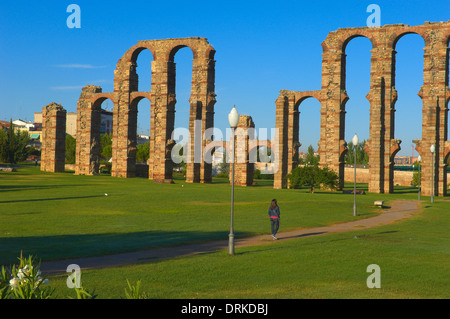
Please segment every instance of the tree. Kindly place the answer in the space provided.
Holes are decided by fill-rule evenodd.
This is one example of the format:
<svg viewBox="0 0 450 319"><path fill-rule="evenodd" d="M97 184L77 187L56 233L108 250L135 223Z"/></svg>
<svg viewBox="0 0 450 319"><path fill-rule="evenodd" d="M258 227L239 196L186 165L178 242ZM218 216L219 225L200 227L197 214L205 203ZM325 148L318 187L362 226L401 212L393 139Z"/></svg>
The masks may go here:
<svg viewBox="0 0 450 319"><path fill-rule="evenodd" d="M142 162L146 162L147 161L149 157L150 147L150 142L148 141L147 143L141 144L137 146L136 159L136 161Z"/></svg>
<svg viewBox="0 0 450 319"><path fill-rule="evenodd" d="M0 161L14 164L15 163L26 160L31 150L28 146L29 140L30 140L28 132L24 131L16 131L13 124L11 119L10 127L7 133L3 130L0 131Z"/></svg>
<svg viewBox="0 0 450 319"><path fill-rule="evenodd" d="M67 134L65 140L65 163L68 164L73 164L75 163L76 143L76 139L71 136L72 135Z"/></svg>
<svg viewBox="0 0 450 319"><path fill-rule="evenodd" d="M317 164L311 165L300 166L293 169L291 173L287 177L289 181L289 187L295 189L300 188L305 186L310 188L310 192L314 193L315 189L318 188L325 187L331 189L336 189L339 184L339 178L337 174L332 170L327 167L320 168Z"/></svg>
<svg viewBox="0 0 450 319"><path fill-rule="evenodd" d="M413 177L411 181L411 185L415 187L418 187L419 185L419 169L423 169L417 160L413 165Z"/></svg>
<svg viewBox="0 0 450 319"><path fill-rule="evenodd" d="M9 151L7 150L9 149L8 142L8 136L6 130L0 129L0 162L7 162L9 157L8 154Z"/></svg>
<svg viewBox="0 0 450 319"><path fill-rule="evenodd" d="M320 159L319 156L314 154L315 152L313 147L311 146L313 145L309 145L307 150L307 154L305 160L305 164L315 166L313 165L318 165Z"/></svg>
<svg viewBox="0 0 450 319"><path fill-rule="evenodd" d="M365 152L364 147L364 146L366 142L365 140L361 142L355 147L351 141L347 143L348 149L347 153L345 156L345 163L349 165L353 165L355 161L354 155L356 150L356 164L359 165L368 165L369 161L369 158L367 153Z"/></svg>
<svg viewBox="0 0 450 319"><path fill-rule="evenodd" d="M100 155L103 159L108 160L112 157L112 141L111 134L103 133L105 134L101 134L100 141L100 145L101 151Z"/></svg>

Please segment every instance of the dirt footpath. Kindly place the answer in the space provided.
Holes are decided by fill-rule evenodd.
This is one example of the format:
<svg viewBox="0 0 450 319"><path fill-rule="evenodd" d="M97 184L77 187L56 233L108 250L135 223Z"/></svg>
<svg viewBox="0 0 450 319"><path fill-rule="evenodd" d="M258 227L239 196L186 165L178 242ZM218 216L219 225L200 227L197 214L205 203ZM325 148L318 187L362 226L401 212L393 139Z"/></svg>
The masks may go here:
<svg viewBox="0 0 450 319"><path fill-rule="evenodd" d="M148 262L162 259L189 255L216 251L228 248L228 237L226 240L178 246L152 249L141 251L117 254L105 256L71 259L41 263L41 271L46 274L66 273L67 266L74 263L84 270L111 267ZM333 233L337 233L364 229L389 224L407 218L420 211L419 202L415 200L395 200L389 208L380 208L381 213L377 216L365 219L322 227L302 229L298 229L286 232L277 233L278 241L273 241L271 235L264 235L239 239L235 239L235 248L239 247L266 244L273 244L280 241L309 236L315 236Z"/></svg>

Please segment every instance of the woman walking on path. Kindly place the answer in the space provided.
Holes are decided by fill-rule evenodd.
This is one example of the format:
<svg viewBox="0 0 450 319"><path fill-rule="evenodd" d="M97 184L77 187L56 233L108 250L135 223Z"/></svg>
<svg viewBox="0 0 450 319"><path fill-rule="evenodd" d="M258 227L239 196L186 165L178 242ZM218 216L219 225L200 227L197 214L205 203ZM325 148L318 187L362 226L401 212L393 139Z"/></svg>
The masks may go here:
<svg viewBox="0 0 450 319"><path fill-rule="evenodd" d="M269 208L268 213L270 218L271 224L271 226L272 236L274 240L277 240L276 235L278 231L280 222L280 212L279 208L277 204L277 200L273 199Z"/></svg>

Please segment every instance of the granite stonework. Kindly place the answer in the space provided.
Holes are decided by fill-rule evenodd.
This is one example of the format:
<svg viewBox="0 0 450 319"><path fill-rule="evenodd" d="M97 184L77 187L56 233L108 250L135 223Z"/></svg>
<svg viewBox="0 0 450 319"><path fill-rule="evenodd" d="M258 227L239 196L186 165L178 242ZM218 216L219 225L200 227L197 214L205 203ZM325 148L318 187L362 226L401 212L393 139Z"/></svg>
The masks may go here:
<svg viewBox="0 0 450 319"><path fill-rule="evenodd" d="M140 100L146 98L151 102L149 170L149 179L159 182L172 182L172 170L171 149L176 143L170 138L174 129L176 100L175 91L175 80L176 68L174 57L177 51L184 47L189 47L193 53L193 63L190 105L189 128L191 142L186 177L186 182L211 183L212 173L212 166L201 158L194 164L194 151L203 152L207 141L203 138L205 130L214 126L215 82L215 51L205 38L194 37L173 39L140 41L126 52L118 62L114 74L114 93L102 93L99 87L90 86L84 87L78 103L78 113L80 117L78 124L82 131L77 147L80 156L77 162L77 174L98 174L98 148L99 132L95 127L100 106L105 99L110 99L113 103L112 168L111 175L118 177L136 177L137 123L137 105ZM145 49L150 50L154 58L151 64L152 80L150 92L138 92L137 56Z"/></svg>
<svg viewBox="0 0 450 319"><path fill-rule="evenodd" d="M395 86L395 49L397 41L406 34L413 33L421 35L425 43L424 52L423 85L418 93L423 103L422 128L422 138L414 141L416 149L422 158L423 169L421 182L423 194L430 195L432 190L431 173L433 169L435 195L444 196L447 191L447 161L450 151L450 143L448 139L448 102L450 98L450 92L448 84L448 46L450 34L450 21L413 26L399 24L376 27L346 28L329 33L322 45L322 83L321 90L313 91L295 91L281 90L276 101L276 125L280 133L279 154L280 158L278 171L275 175L274 188L287 188L286 176L298 162L299 132L299 105L307 98L316 98L321 104L321 127L318 148L321 166L327 166L339 173L341 188L344 183L344 157L348 149L344 138L345 126L345 105L349 98L346 91L346 46L354 37L366 37L372 42L370 90L366 97L370 102L370 136L364 148L369 156L369 167L370 173L369 192L380 193L392 193L394 184L394 158L400 149L401 140L395 138L395 105L397 98L397 92ZM430 146L434 144L436 148L432 168Z"/></svg>
<svg viewBox="0 0 450 319"><path fill-rule="evenodd" d="M65 147L66 125L66 110L59 104L53 102L43 107L42 112L41 156L41 171L52 172L64 172L65 168Z"/></svg>

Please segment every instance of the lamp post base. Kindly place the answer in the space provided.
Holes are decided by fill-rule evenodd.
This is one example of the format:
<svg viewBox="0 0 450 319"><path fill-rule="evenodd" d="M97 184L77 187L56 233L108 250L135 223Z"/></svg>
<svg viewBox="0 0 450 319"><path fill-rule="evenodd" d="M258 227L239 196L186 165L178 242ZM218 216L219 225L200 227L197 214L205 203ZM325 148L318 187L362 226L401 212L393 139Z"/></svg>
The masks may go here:
<svg viewBox="0 0 450 319"><path fill-rule="evenodd" d="M234 234L229 234L229 253L230 255L234 255Z"/></svg>

